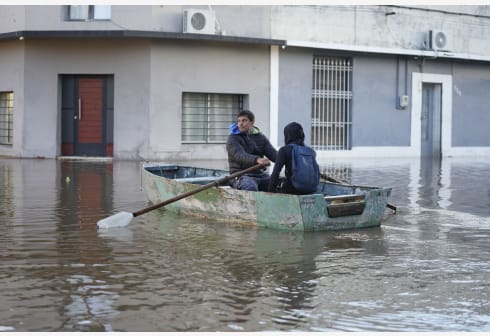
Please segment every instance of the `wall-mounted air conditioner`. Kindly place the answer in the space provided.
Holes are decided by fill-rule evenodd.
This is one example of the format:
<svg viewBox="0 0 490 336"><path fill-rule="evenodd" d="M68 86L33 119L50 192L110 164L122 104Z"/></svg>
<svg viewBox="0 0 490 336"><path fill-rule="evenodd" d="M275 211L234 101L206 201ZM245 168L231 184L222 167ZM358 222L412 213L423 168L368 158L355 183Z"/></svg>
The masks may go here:
<svg viewBox="0 0 490 336"><path fill-rule="evenodd" d="M424 43L424 47L427 49L441 51L448 51L452 50L452 42L450 38L446 32L437 30L430 30L427 34Z"/></svg>
<svg viewBox="0 0 490 336"><path fill-rule="evenodd" d="M215 23L216 19L215 12L210 10L192 9L184 10L183 15L183 32L186 33L209 34L215 34L216 32Z"/></svg>

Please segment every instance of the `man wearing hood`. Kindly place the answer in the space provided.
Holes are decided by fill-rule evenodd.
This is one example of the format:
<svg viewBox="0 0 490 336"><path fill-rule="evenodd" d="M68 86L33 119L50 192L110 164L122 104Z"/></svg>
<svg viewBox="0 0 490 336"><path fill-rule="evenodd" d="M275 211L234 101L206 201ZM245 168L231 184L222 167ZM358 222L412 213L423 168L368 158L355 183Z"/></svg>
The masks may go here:
<svg viewBox="0 0 490 336"><path fill-rule="evenodd" d="M278 152L273 171L272 172L270 182L268 189L269 192L278 192L290 194L295 194L299 195L304 194L308 194L311 192L302 192L298 190L293 186L292 178L293 166L292 168L293 145L305 146L304 142L305 136L302 126L296 122L292 122L284 127L284 137L285 145L280 148ZM317 168L315 171L315 166L318 167L316 160L316 153L312 150L310 150L314 153L313 158L313 165L306 167L309 171L309 175L319 179ZM279 174L285 165L285 179L280 182Z"/></svg>
<svg viewBox="0 0 490 336"><path fill-rule="evenodd" d="M230 125L230 133L228 137L226 147L228 155L229 170L231 174L248 168L258 164L270 165L270 161L275 162L277 154L276 149L271 144L265 135L261 133L258 127L254 126L255 115L249 110L244 110L239 113L237 123ZM233 188L242 190L261 191L266 191L269 185L270 177L266 172L266 167L234 179L231 182Z"/></svg>

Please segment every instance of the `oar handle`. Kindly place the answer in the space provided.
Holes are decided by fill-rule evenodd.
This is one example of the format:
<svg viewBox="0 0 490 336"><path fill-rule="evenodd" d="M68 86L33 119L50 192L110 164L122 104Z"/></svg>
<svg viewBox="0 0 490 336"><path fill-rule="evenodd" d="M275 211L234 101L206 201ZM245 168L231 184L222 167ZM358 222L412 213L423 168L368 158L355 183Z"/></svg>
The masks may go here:
<svg viewBox="0 0 490 336"><path fill-rule="evenodd" d="M133 213L133 217L135 217L164 206L200 192L210 188L214 186L218 187L219 185L224 183L236 177L238 177L258 169L267 166L264 164L257 164L257 165L250 167L246 169L224 177L212 182L200 187L166 200L162 202L140 210Z"/></svg>

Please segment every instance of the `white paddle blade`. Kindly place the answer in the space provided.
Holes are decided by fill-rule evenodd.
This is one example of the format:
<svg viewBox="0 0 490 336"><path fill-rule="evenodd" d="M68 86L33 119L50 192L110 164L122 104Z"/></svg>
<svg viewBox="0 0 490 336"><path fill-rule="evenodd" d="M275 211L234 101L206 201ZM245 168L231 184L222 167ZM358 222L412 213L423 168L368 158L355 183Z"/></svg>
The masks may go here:
<svg viewBox="0 0 490 336"><path fill-rule="evenodd" d="M134 217L132 213L124 212L120 212L116 214L98 221L97 224L98 228L108 228L123 227L128 225Z"/></svg>

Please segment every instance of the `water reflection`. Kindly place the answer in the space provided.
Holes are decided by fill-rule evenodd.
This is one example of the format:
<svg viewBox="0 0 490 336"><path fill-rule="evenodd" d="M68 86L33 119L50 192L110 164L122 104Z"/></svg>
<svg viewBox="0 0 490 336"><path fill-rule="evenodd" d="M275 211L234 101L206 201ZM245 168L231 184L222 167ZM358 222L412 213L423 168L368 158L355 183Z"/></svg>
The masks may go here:
<svg viewBox="0 0 490 336"><path fill-rule="evenodd" d="M129 227L98 231L95 224L97 220L119 211L134 211L149 205L141 190L140 162L101 162L0 159L0 331L275 331L279 330L324 331L490 331L488 285L490 277L490 252L488 248L490 225L489 163L484 160L444 159L440 161L400 160L354 160L321 164L322 168L334 176L359 184L393 187L391 202L400 208L397 216L387 212L381 228L333 232L299 233L265 230L183 217L160 210L135 218ZM225 167L226 163L202 162L202 166Z"/></svg>
<svg viewBox="0 0 490 336"><path fill-rule="evenodd" d="M418 205L425 207L432 208L439 207L439 203L440 199L439 191L441 187L441 158L436 158L427 157L421 159L420 171L419 190L419 196Z"/></svg>
<svg viewBox="0 0 490 336"><path fill-rule="evenodd" d="M113 164L109 162L95 162L43 160L22 160L6 159L0 161L0 208L2 251L2 267L5 271L4 276L12 281L20 280L16 291L6 294L2 303L9 320L18 321L21 330L82 330L99 331L110 330L109 326L98 325L92 321L94 316L111 316L117 313L110 305L118 295L115 291L106 290L107 273L98 271L111 259L112 248L98 239L94 223L104 213L113 212L113 177ZM28 318L29 322L22 321L28 316L15 317L19 311L29 312L34 306L43 312Z"/></svg>
<svg viewBox="0 0 490 336"><path fill-rule="evenodd" d="M490 174L490 162L484 158L474 158L470 159L458 158L432 158L387 159L381 160L351 160L337 161L321 164L322 169L326 174L348 182L359 184L389 186L393 187L392 202L403 207L407 206L412 209L428 208L433 209L442 209L466 212L476 215L490 216L490 185L488 181Z"/></svg>
<svg viewBox="0 0 490 336"><path fill-rule="evenodd" d="M82 226L93 226L93 222L97 220L99 213L108 212L113 209L113 169L112 162L98 162L94 164L87 164L77 161L61 161L57 167L60 171L57 173L59 186L59 195L57 208L64 210L60 214L61 223L78 223Z"/></svg>
<svg viewBox="0 0 490 336"><path fill-rule="evenodd" d="M113 208L113 167L112 162L100 162L89 164L77 161L61 161L58 165L59 189L59 195L56 208L60 209L57 235L58 241L57 249L61 255L57 262L67 268L63 285L64 289L63 308L59 315L64 319L64 324L60 326L60 330L74 328L84 331L111 331L111 325L97 322L100 317L110 318L115 316L119 313L113 308L113 304L120 296L110 288L110 282L107 278L108 272L99 271L110 263L109 259L112 253L112 248L98 239L97 231L92 227L102 213L110 212Z"/></svg>

